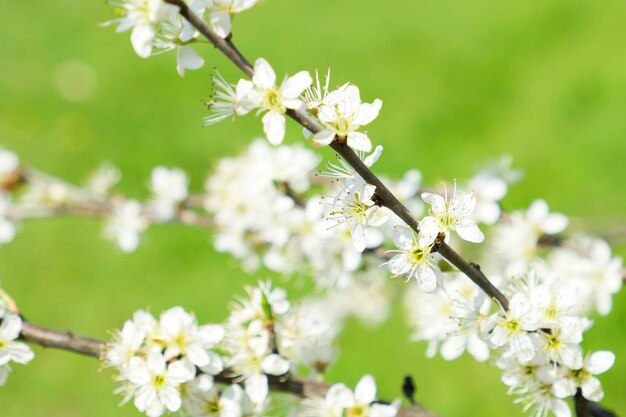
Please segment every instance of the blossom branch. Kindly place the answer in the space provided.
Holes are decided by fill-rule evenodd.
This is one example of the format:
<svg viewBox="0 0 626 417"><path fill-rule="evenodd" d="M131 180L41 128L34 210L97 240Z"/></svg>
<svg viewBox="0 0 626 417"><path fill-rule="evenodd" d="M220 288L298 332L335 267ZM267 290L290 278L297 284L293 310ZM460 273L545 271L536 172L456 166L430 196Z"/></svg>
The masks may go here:
<svg viewBox="0 0 626 417"><path fill-rule="evenodd" d="M376 204L387 207L408 225L412 229L417 232L419 227L418 221L400 201L385 185L364 163L352 149L344 142L336 137L329 145L349 163L364 180L376 188ZM254 75L254 71L249 61L237 49L230 39L223 39L214 32L205 21L195 14L183 0L165 0L166 3L178 6L180 15L184 18L209 40L213 45L223 53L250 78ZM500 291L491 284L486 276L478 269L473 267L443 241L438 244L439 253L470 278L492 298L498 302L504 310L508 310L508 300ZM323 129L316 121L303 111L288 109L286 114L314 134L319 132Z"/></svg>
<svg viewBox="0 0 626 417"><path fill-rule="evenodd" d="M92 217L103 218L111 216L114 212L112 202L108 201L100 202L83 202L57 206L23 206L19 205L13 206L9 209L8 218L13 221L50 218L55 217L71 216L76 217ZM207 228L214 228L214 223L212 218L198 213L188 208L181 208L175 214L173 218L165 223L176 223L194 227ZM181 207L186 207L184 203Z"/></svg>
<svg viewBox="0 0 626 417"><path fill-rule="evenodd" d="M9 179L3 178L0 189L7 194L13 194L20 186L28 186L33 188L17 203L8 205L3 215L11 222L26 220L65 216L84 217L95 217L108 218L115 215L117 205L126 200L125 196L117 194L101 193L96 193L88 187L84 188L70 183L62 179L30 167L20 166ZM201 194L192 194L187 196L178 202L172 213L171 217L164 219L150 211L143 214L148 224L165 223L177 223L194 227L211 228L215 226L212 217L201 214L196 210L203 208L206 196Z"/></svg>
<svg viewBox="0 0 626 417"><path fill-rule="evenodd" d="M69 331L59 331L39 326L24 320L22 324L21 338L28 342L48 348L59 349L96 358L101 357L108 342L79 335ZM269 387L276 391L288 393L304 398L311 398L324 397L331 386L322 382L295 377L291 375L279 376L268 375ZM401 408L396 416L403 417L438 417L433 413L419 407L412 407L408 408ZM218 375L214 379L225 384L239 383L240 379L227 369Z"/></svg>
<svg viewBox="0 0 626 417"><path fill-rule="evenodd" d="M27 321L23 321L22 326L21 337L27 341L44 347L64 350L96 358L100 357L106 342L99 340L78 335L68 331L58 331L38 326Z"/></svg>

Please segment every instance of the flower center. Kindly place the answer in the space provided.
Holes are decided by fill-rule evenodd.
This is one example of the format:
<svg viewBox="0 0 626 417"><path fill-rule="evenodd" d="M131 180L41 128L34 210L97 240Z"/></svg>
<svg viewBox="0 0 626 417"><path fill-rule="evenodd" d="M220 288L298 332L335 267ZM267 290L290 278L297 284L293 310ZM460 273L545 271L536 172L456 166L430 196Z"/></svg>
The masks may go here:
<svg viewBox="0 0 626 417"><path fill-rule="evenodd" d="M506 328L510 333L516 332L520 330L520 325L518 321L513 319L506 322Z"/></svg>
<svg viewBox="0 0 626 417"><path fill-rule="evenodd" d="M278 92L276 89L272 88L273 89L268 89L266 94L265 97L264 103L264 107L270 109L282 109L282 106L280 101L280 97Z"/></svg>
<svg viewBox="0 0 626 417"><path fill-rule="evenodd" d="M165 384L165 379L164 375L157 375L154 377L154 381L153 383L156 389L161 389Z"/></svg>
<svg viewBox="0 0 626 417"><path fill-rule="evenodd" d="M210 415L214 414L218 414L220 410L219 404L215 401L207 401L205 405L205 412Z"/></svg>
<svg viewBox="0 0 626 417"><path fill-rule="evenodd" d="M572 376L579 382L579 386L587 379L591 377L592 375L587 371L583 368L582 369L576 370L571 370Z"/></svg>
<svg viewBox="0 0 626 417"><path fill-rule="evenodd" d="M547 319L552 320L556 319L558 311L555 305L553 304L546 308L545 313Z"/></svg>
<svg viewBox="0 0 626 417"><path fill-rule="evenodd" d="M350 130L350 122L348 119L341 117L336 123L336 132L339 137L346 137Z"/></svg>
<svg viewBox="0 0 626 417"><path fill-rule="evenodd" d="M355 406L357 407L350 408L348 411L348 417L361 417L367 414L366 413L365 407L361 406Z"/></svg>
<svg viewBox="0 0 626 417"><path fill-rule="evenodd" d="M368 208L364 203L360 202L353 202L349 204L349 210L351 215L360 219L364 219L367 217L366 212Z"/></svg>
<svg viewBox="0 0 626 417"><path fill-rule="evenodd" d="M427 254L425 250L419 247L416 247L412 249L411 253L410 260L413 265L417 265L422 263L424 260Z"/></svg>
<svg viewBox="0 0 626 417"><path fill-rule="evenodd" d="M187 339L185 334L184 333L180 333L176 338L173 343L181 349L181 353L185 353L184 351L187 345Z"/></svg>

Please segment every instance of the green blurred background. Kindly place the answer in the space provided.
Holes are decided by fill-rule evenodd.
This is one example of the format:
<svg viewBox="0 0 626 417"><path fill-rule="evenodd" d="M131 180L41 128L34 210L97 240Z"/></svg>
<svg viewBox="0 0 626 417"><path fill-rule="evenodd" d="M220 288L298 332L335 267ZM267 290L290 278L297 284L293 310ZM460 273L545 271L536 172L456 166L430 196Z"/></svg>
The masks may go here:
<svg viewBox="0 0 626 417"><path fill-rule="evenodd" d="M379 119L367 128L375 142L387 147L377 171L395 177L414 166L422 170L428 182L469 176L480 163L508 152L527 177L505 200L505 207L525 207L538 195L546 199L553 209L579 216L623 217L626 212L625 176L626 137L626 3L616 0L551 0L540 2L389 0L262 0L255 8L235 18L235 41L249 58L266 57L280 73L332 66L334 85L350 80L360 86L366 102L378 96L385 102ZM219 158L238 152L262 132L260 120L250 117L207 128L201 126L206 111L200 103L210 95L209 70L216 65L226 77L235 80L240 76L227 61L209 46L202 51L208 66L181 79L175 72L175 54L169 53L144 61L133 54L128 35L97 25L112 18L114 10L103 1L37 0L6 5L0 18L0 144L18 152L25 162L73 181L83 180L101 161L111 161L123 170L122 190L133 196L144 197L151 168L158 164L184 167L191 176L193 189L201 191L204 177ZM242 273L230 255L214 253L206 231L173 226L149 229L138 252L126 256L101 237L101 222L95 220L57 219L25 223L15 242L0 249L1 284L19 301L25 315L34 322L103 338L136 310L148 306L156 312L179 303L196 312L202 321L222 321L230 296L241 293L242 284L272 275L264 271L254 277ZM443 416L522 416L499 380L499 371L465 357L454 362L424 358L425 345L407 342L409 333L399 305L388 323L374 330L353 321L341 337L342 354L328 379L353 384L366 372L376 375L382 397L398 397L402 377L409 372L417 378L419 401ZM62 352L36 348L37 358L30 366L16 366L6 386L0 389L0 409L3 416L55 417L140 415L131 405L118 409L110 371L98 372L98 361ZM626 389L622 376L626 371L626 293L616 296L612 316L598 319L584 341L587 348L614 350L618 357L615 367L602 378L607 394L604 404L618 411L626 411ZM287 143L302 142L299 127L289 123Z"/></svg>

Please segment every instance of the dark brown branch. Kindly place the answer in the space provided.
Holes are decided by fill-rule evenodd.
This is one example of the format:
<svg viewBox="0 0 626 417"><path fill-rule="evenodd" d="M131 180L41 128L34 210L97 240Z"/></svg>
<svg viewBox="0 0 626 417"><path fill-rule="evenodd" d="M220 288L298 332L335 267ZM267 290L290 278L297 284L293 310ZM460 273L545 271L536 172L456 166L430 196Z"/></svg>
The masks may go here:
<svg viewBox="0 0 626 417"><path fill-rule="evenodd" d="M99 340L80 336L68 331L58 331L41 327L23 320L21 336L24 340L45 347L65 350L97 358L99 358L104 346L106 342Z"/></svg>
<svg viewBox="0 0 626 417"><path fill-rule="evenodd" d="M419 227L418 221L373 172L369 169L352 149L345 143L336 139L330 145L335 151L345 159L366 182L376 187L376 194L382 204L388 208L404 221L410 228L417 232ZM223 39L214 32L205 21L193 12L183 0L164 0L168 3L178 6L180 15L189 22L249 77L253 76L254 72L250 63L239 51L229 39ZM486 276L479 269L466 267L470 264L445 244L441 243L438 250L446 259L469 277L487 293L492 299L497 300L504 309L508 308L507 298L496 288L490 284ZM286 114L311 132L316 133L323 129L318 122L309 116L306 112L299 110L288 110Z"/></svg>
<svg viewBox="0 0 626 417"><path fill-rule="evenodd" d="M464 273L481 288L493 299L499 303L506 312L509 308L509 303L507 298L487 279L476 264L469 263L448 245L443 242L442 241L438 248L438 253Z"/></svg>
<svg viewBox="0 0 626 417"><path fill-rule="evenodd" d="M96 358L102 357L107 342L78 335L68 331L59 331L46 328L24 321L22 327L21 338L25 341L45 347L64 350ZM328 384L287 375L282 377L268 376L270 386L273 390L293 394L300 397L307 398L323 397L331 386ZM400 409L397 415L399 417L437 417L436 415L422 408L414 407ZM230 371L226 370L214 378L218 381L227 384L234 383L240 383L241 379L235 376Z"/></svg>
<svg viewBox="0 0 626 417"><path fill-rule="evenodd" d="M579 388L574 397L575 408L576 416L579 417L591 417L590 411L589 402L582 394L581 390Z"/></svg>

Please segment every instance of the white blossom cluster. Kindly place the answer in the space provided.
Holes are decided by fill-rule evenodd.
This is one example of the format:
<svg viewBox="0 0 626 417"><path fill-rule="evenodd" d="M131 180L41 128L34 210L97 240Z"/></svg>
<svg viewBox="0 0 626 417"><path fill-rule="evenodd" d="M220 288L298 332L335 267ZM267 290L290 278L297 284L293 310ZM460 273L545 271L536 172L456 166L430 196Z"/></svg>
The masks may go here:
<svg viewBox="0 0 626 417"><path fill-rule="evenodd" d="M579 388L584 397L591 401L601 401L604 395L600 382L595 376L611 368L614 362L614 354L606 351L591 353L584 357L581 345L583 334L593 323L579 313L578 289L555 275L531 269L525 277L513 279L507 292L510 299L509 312L493 314L483 322L483 334L496 355L496 363L503 371L502 381L510 387L509 392L517 397L516 402L520 403L535 416L543 416L550 410L556 417L570 417L570 408L563 399L574 396ZM460 321L463 327L463 317Z"/></svg>
<svg viewBox="0 0 626 417"><path fill-rule="evenodd" d="M223 369L222 357L213 350L224 337L224 328L219 325L198 325L195 317L179 307L175 307L161 314L158 321L146 311L137 311L131 320L127 321L121 331L117 332L114 340L107 348L104 360L106 365L116 368L119 373L117 380L123 384L117 392L124 394L124 403L132 400L137 409L152 417L161 416L167 410L174 412L181 408L184 385L193 383L199 386L210 388L213 383L212 376L220 373Z"/></svg>
<svg viewBox="0 0 626 417"><path fill-rule="evenodd" d="M103 361L118 372L119 392L149 417L177 411L192 417L263 417L271 411L270 382L302 372L314 377L324 373L336 357L334 341L345 317L353 314L372 324L387 317L391 293L385 284L386 273L417 282L407 290L407 308L416 340L428 341L427 355L453 360L466 351L478 361L492 360L502 371L502 380L516 400L535 417L570 417L570 409L564 399L579 393L589 401L600 401L604 394L598 376L612 367L615 357L608 350L583 354L583 334L593 325L589 315L610 313L613 295L623 286L623 263L604 241L585 235L563 236L569 222L565 214L551 213L545 200L535 200L526 211L503 212L500 202L519 177L507 160L441 192L422 186L420 172L412 169L399 181L384 181L419 222L404 222L387 207L375 185L367 182L362 169L372 167L382 155L382 146L375 146L364 129L378 117L383 101L362 102L360 89L349 82L331 89L329 71L323 84L307 70L279 79L268 61L259 57L251 68L241 55L234 59L250 78L231 84L217 72L213 78L214 95L206 104L210 111L206 125L252 113L260 116L267 141L257 140L240 156L221 160L205 186L201 207L190 207L189 180L183 169L158 166L152 171L149 199L143 202L113 192L120 175L114 167L105 166L82 188L22 166L16 154L0 149L0 244L12 241L21 218L44 217L58 213L95 214L107 218L105 234L127 253L135 250L149 225L167 222L193 223L202 213L216 230L215 247L236 257L249 272L264 266L281 274L311 277L325 295L291 304L284 290L267 282L247 289L247 295L233 304L230 315L223 324L199 325L194 315L177 306L156 317L138 310L107 347ZM223 51L230 48L234 16L253 7L257 0L193 0L186 9L164 0L120 0L114 3L119 17L105 24L116 24L118 32L130 31L133 49L142 58L176 49L178 74L201 68L205 62L192 45L203 41L200 32ZM395 417L400 403L376 403L376 383L366 374L353 391L343 384L333 385L324 397L293 403L294 410L310 417ZM446 244L482 243L487 235L490 243L474 251L483 271L510 301L507 310L501 310L439 254ZM0 386L6 380L11 362L24 364L33 359L33 351L18 340L23 323L10 307L10 300L0 291ZM302 123L304 136L317 146L347 146L357 152L363 177L343 159L328 165L327 171L315 173L320 159L301 146L283 146L288 115ZM179 14L194 13L203 23L192 25Z"/></svg>
<svg viewBox="0 0 626 417"><path fill-rule="evenodd" d="M596 300L610 300L611 292L606 291L605 279L613 280L615 264L621 264L621 259L611 259L606 250L585 252L594 261L589 261L591 265L603 264L603 268L593 269L600 272L583 274L584 269L579 269L577 275L570 275L567 268L553 269L547 263L535 262L522 277L518 276L498 282L510 301L509 311L492 313L492 305L484 294L458 273L444 273L443 285L430 295L414 287L406 295L406 303L409 319L415 330L414 339L428 341L427 356L434 356L438 351L445 360L455 359L466 351L479 361L485 361L491 357L503 371L502 381L510 388L509 392L535 416L545 416L549 411L558 417L570 416L569 407L563 399L573 396L580 388L584 397L591 401L600 401L603 396L601 384L595 376L609 369L614 362L614 354L603 351L583 355L581 344L584 332L593 324L585 315L595 308L602 313L607 306ZM598 292L604 292L604 297L598 298Z"/></svg>
<svg viewBox="0 0 626 417"><path fill-rule="evenodd" d="M116 32L122 32L131 31L131 42L136 54L143 58L147 58L153 55L172 50L177 50L177 71L183 77L186 70L195 70L201 68L204 64L203 58L190 46L198 41L199 32L178 14L179 7L160 0L121 0L110 3L115 7L119 17L103 25L117 24ZM232 24L232 18L237 14L253 7L257 0L194 0L189 7L196 14L205 19L215 33L222 38L227 38L231 32Z"/></svg>
<svg viewBox="0 0 626 417"><path fill-rule="evenodd" d="M564 214L550 212L547 203L542 200L535 200L525 212L517 211L507 214L492 229L493 242L490 248L485 252L483 265L490 275L509 277L526 273L531 266L557 277L576 290L581 313L588 314L595 311L602 315L607 315L612 309L612 296L621 289L623 280L623 262L621 258L612 256L611 249L605 240L582 234L574 234L568 237L562 234L568 224L568 219Z"/></svg>
<svg viewBox="0 0 626 417"><path fill-rule="evenodd" d="M35 170L21 168L16 154L7 150L0 150L0 189L5 190L0 193L0 244L10 243L15 237L18 224L22 218L43 217L59 213L72 212L71 207L79 207L77 214L89 213L106 217L105 235L115 241L124 252L132 252L138 247L141 234L149 225L173 221L188 195L188 179L184 171L178 168L155 167L152 172L150 184L151 198L144 203L114 193L113 188L121 177L119 170L109 165L104 165L96 171L84 187L78 187ZM26 176L27 180L22 180L22 176Z"/></svg>
<svg viewBox="0 0 626 417"><path fill-rule="evenodd" d="M266 59L260 58L255 61L252 80L241 79L235 86L228 83L217 73L213 80L216 88L214 97L207 104L212 112L205 120L208 125L229 117L242 116L254 110L263 115L263 128L268 140L274 145L282 143L285 135L285 112L290 111L303 111L315 118L323 128L312 137L313 142L319 145L329 145L335 138L356 150L371 151L373 145L367 134L360 129L377 118L383 102L378 98L371 103L362 103L359 88L347 83L334 90L329 90L329 73L323 88L317 75L315 86L309 71L300 71L277 85L275 72ZM199 41L200 32L180 15L178 6L159 0L122 0L114 3L120 16L104 25L117 24L117 32L131 31L131 42L136 53L143 58L175 49L177 53L177 71L183 77L186 70L195 70L204 66L204 60L191 45ZM251 8L256 4L256 0L195 0L188 5L190 10L207 24L217 36L228 39L232 30L232 18L237 14ZM311 132L305 131L305 135L309 136Z"/></svg>
<svg viewBox="0 0 626 417"><path fill-rule="evenodd" d="M205 207L214 218L218 232L215 241L216 249L230 253L242 261L245 269L254 271L262 265L272 270L286 274L296 274L311 277L321 287L353 288L361 281L380 282L385 278L377 263L371 266L367 260L373 254L364 251L367 245L371 250L381 245L384 239L383 234L373 229L365 230L358 217L353 218L342 197L323 196L314 192L335 192L335 186L317 175L315 169L320 160L312 152L300 146L281 146L274 149L261 140L256 140L241 156L222 159L206 183ZM338 192L343 195L347 185L341 185ZM368 210L378 209L369 202ZM370 240L366 246L365 232ZM346 199L352 199L353 192Z"/></svg>
<svg viewBox="0 0 626 417"><path fill-rule="evenodd" d="M11 370L11 363L24 364L29 363L34 357L34 353L29 346L24 343L17 341L22 330L22 318L17 314L13 313L11 307L13 303L9 296L0 287L0 386L5 384Z"/></svg>
<svg viewBox="0 0 626 417"><path fill-rule="evenodd" d="M312 138L313 143L319 145L330 145L335 138L339 141L358 151L371 152L372 144L368 135L360 130L377 118L383 103L379 98L370 103L362 103L359 88L349 83L343 85L329 92L329 71L324 88L321 87L317 73L315 86L309 72L301 71L290 77L286 77L280 86L276 86L276 74L266 59L260 58L255 61L253 80L242 79L235 85L231 85L217 72L214 78L215 91L213 99L206 103L212 114L204 119L207 126L226 119L244 115L256 109L258 114L265 113L262 119L264 131L269 142L275 145L282 143L285 135L285 112L290 111L298 111L315 119L322 128ZM304 137L311 137L311 132L304 128Z"/></svg>
<svg viewBox="0 0 626 417"><path fill-rule="evenodd" d="M421 213L425 203L429 210L419 223L419 233L407 228L395 214L377 204L376 189L361 178L341 157L320 173L315 171L320 159L299 145L271 147L263 140L255 140L242 156L222 159L207 181L202 203L216 229L215 247L240 259L246 270L253 271L263 266L283 274L312 277L319 286L328 290L324 296L285 310L285 304L278 303L271 316L273 331L281 336L271 341L262 293L282 293L268 288L252 290L249 297L225 325L230 329L220 348L230 369L251 379L263 393L267 383L265 375L276 375L291 369L294 363L305 364L315 372L322 372L335 356L331 342L346 316L354 315L373 325L386 318L393 293L385 283L384 263L393 275L416 280L419 291L410 290L410 321L415 328L414 339L429 341L428 356L440 353L445 359L454 359L466 351L482 362L495 357L506 373L518 366L527 366L529 352L522 359L511 353L510 346L519 346L526 338L500 338L497 323L507 318L494 318L491 304L471 282L451 269L437 252L438 241L481 242L485 237L478 224L485 226L492 243L483 247L481 268L511 299L511 314L517 314L513 277L528 274L532 268L551 283L540 286L545 295L566 286L576 309L572 316L584 324L589 322L579 316L597 311L604 316L610 312L612 295L622 287L622 259L613 257L607 242L584 235L562 236L568 221L564 215L551 213L543 200L536 200L526 212L502 212L498 203L517 176L508 162L480 173L461 186L454 185L451 193L438 194L422 186L420 171L410 170L400 182L386 181L392 190L414 213ZM99 203L108 210L106 232L126 252L137 248L141 232L151 224L176 220L188 202L188 177L178 168L155 167L150 183L151 197L144 203L116 195L112 188L121 176L117 170L107 165L98 171L85 188L79 188L37 172L29 173L27 188L15 203L9 186L6 220L13 228L20 210L44 208L61 211L75 204ZM510 388L528 408L559 410L562 392L571 392L571 377L567 390L561 386L564 373L581 374L580 361L570 362L551 356L543 362L561 371L550 385L550 396L536 393L537 386L525 381ZM14 188L19 165L16 155L4 150L4 180ZM358 153L366 167L372 167L383 153L380 145L370 154ZM232 388L229 394L258 405L262 395L250 400L250 392ZM546 323L534 328L521 327L524 333L545 335ZM566 335L578 351L585 324L580 332ZM324 329L327 340L306 324L311 318ZM176 406L165 399L159 404L166 409ZM397 249L385 251L393 241ZM189 381L177 383L180 391ZM598 398L588 387L589 398ZM300 329L308 329L309 335L300 334ZM243 347L250 339L258 343ZM576 388L582 388L583 380L578 380ZM201 396L216 396L212 391Z"/></svg>
<svg viewBox="0 0 626 417"><path fill-rule="evenodd" d="M360 380L353 391L344 384L341 383L332 385L326 394L324 398L314 398L306 400L301 414L308 417L330 417L345 416L380 417L395 417L400 407L400 401L396 400L390 404L375 402L377 388L374 378L370 375L365 375Z"/></svg>
<svg viewBox="0 0 626 417"><path fill-rule="evenodd" d="M221 416L235 417L248 416L262 416L273 406L269 393L268 376L283 376L300 372L304 366L317 374L324 373L335 357L334 338L339 328L333 316L323 306L312 301L302 301L292 305L287 298L285 290L273 287L269 282L261 282L258 286L247 288L247 295L234 302L230 315L223 325L199 325L193 315L186 312L179 306L163 312L158 320L145 311L137 311L114 336L114 340L108 344L103 360L107 366L115 368L119 373L117 380L123 384L117 392L125 395L125 402L132 400L137 408L151 417L161 416L167 411L180 411L192 417ZM375 387L371 398L365 406L374 401Z"/></svg>

